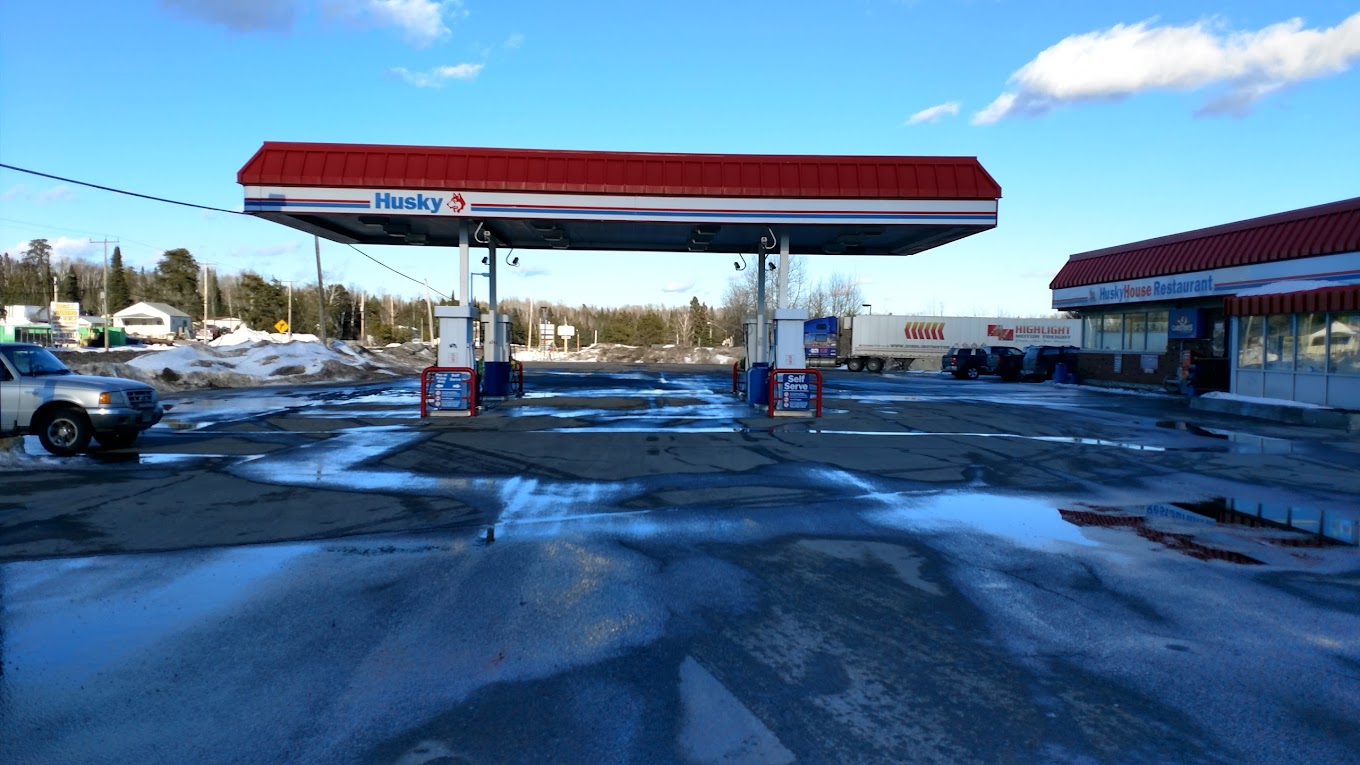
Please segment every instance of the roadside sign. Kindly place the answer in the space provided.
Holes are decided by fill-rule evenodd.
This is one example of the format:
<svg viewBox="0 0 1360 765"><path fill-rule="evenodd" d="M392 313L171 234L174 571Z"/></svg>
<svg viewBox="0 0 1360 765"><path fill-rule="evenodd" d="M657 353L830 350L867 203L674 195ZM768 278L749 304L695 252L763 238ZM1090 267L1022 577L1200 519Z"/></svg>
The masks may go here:
<svg viewBox="0 0 1360 765"><path fill-rule="evenodd" d="M276 332L281 333L285 333L289 330L289 325L286 321L281 319L274 326Z"/></svg>

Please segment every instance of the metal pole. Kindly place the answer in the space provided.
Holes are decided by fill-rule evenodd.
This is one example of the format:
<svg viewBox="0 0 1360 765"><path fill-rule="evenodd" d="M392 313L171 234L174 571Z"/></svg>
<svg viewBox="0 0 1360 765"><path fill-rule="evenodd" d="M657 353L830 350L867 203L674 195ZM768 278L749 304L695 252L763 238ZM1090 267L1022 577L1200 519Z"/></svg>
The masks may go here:
<svg viewBox="0 0 1360 765"><path fill-rule="evenodd" d="M766 296L767 256L763 246L759 255L756 316L756 347L753 354L752 349L748 349L747 355L753 364L766 362L766 327L765 322Z"/></svg>
<svg viewBox="0 0 1360 765"><path fill-rule="evenodd" d="M459 288L458 292L465 296L464 306L475 306L475 302L471 301L472 287L472 279L469 261L469 248L470 244L468 222L460 219L458 226L459 242ZM455 293L454 298L459 296Z"/></svg>
<svg viewBox="0 0 1360 765"><path fill-rule="evenodd" d="M435 328L430 289L428 283L428 279L425 279L425 286L427 309L430 331L428 339L432 341L435 337Z"/></svg>
<svg viewBox="0 0 1360 765"><path fill-rule="evenodd" d="M780 310L789 308L790 251L790 235L786 232L781 232L779 236L780 250L777 279L778 291L777 306Z"/></svg>
<svg viewBox="0 0 1360 765"><path fill-rule="evenodd" d="M103 264L103 297L102 302L103 324L103 339L104 351L108 351L110 346L109 331L110 320L109 299L109 284L108 255L107 244L112 243L118 244L119 240L108 240L106 235L104 239L98 242L91 239L89 243L102 243L104 259Z"/></svg>
<svg viewBox="0 0 1360 765"><path fill-rule="evenodd" d="M318 277L319 339L323 346L327 346L325 301L324 294L324 283L321 260L319 240L319 236L314 235L314 244Z"/></svg>
<svg viewBox="0 0 1360 765"><path fill-rule="evenodd" d="M293 280L288 280L288 299L287 322L288 326L287 335L288 339L291 343L293 330Z"/></svg>

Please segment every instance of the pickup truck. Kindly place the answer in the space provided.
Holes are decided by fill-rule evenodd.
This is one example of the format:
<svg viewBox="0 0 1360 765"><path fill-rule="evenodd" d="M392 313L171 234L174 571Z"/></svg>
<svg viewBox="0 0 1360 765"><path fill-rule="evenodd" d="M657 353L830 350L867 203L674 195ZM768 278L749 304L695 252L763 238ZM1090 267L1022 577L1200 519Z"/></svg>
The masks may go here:
<svg viewBox="0 0 1360 765"><path fill-rule="evenodd" d="M0 343L0 436L35 434L47 451L60 456L68 456L86 450L92 437L105 447L118 448L131 445L143 431L160 421L164 413L155 389L144 383L123 379L75 374L44 347L23 343Z"/></svg>

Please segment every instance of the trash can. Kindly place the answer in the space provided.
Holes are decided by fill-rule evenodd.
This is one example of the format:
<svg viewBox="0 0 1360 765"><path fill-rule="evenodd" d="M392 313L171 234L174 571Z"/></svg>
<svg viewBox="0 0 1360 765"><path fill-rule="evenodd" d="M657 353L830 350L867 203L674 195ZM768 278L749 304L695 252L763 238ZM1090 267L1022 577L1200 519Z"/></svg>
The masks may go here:
<svg viewBox="0 0 1360 765"><path fill-rule="evenodd" d="M1054 369L1053 380L1057 383L1063 384L1067 383L1067 364L1060 362L1055 365Z"/></svg>

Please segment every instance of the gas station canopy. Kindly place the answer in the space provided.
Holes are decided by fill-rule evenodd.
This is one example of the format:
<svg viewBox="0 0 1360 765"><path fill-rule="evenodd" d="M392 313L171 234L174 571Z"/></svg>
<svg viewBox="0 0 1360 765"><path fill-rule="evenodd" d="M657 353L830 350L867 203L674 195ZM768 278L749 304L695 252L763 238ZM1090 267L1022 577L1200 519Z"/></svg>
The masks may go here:
<svg viewBox="0 0 1360 765"><path fill-rule="evenodd" d="M735 155L573 151L266 142L237 174L245 190L245 212L336 241L357 244L457 246L462 222L477 226L474 242L493 237L499 245L516 248L737 253L754 253L764 236L772 245L775 231L788 242L788 254L910 255L995 227L1000 187L974 157Z"/></svg>

